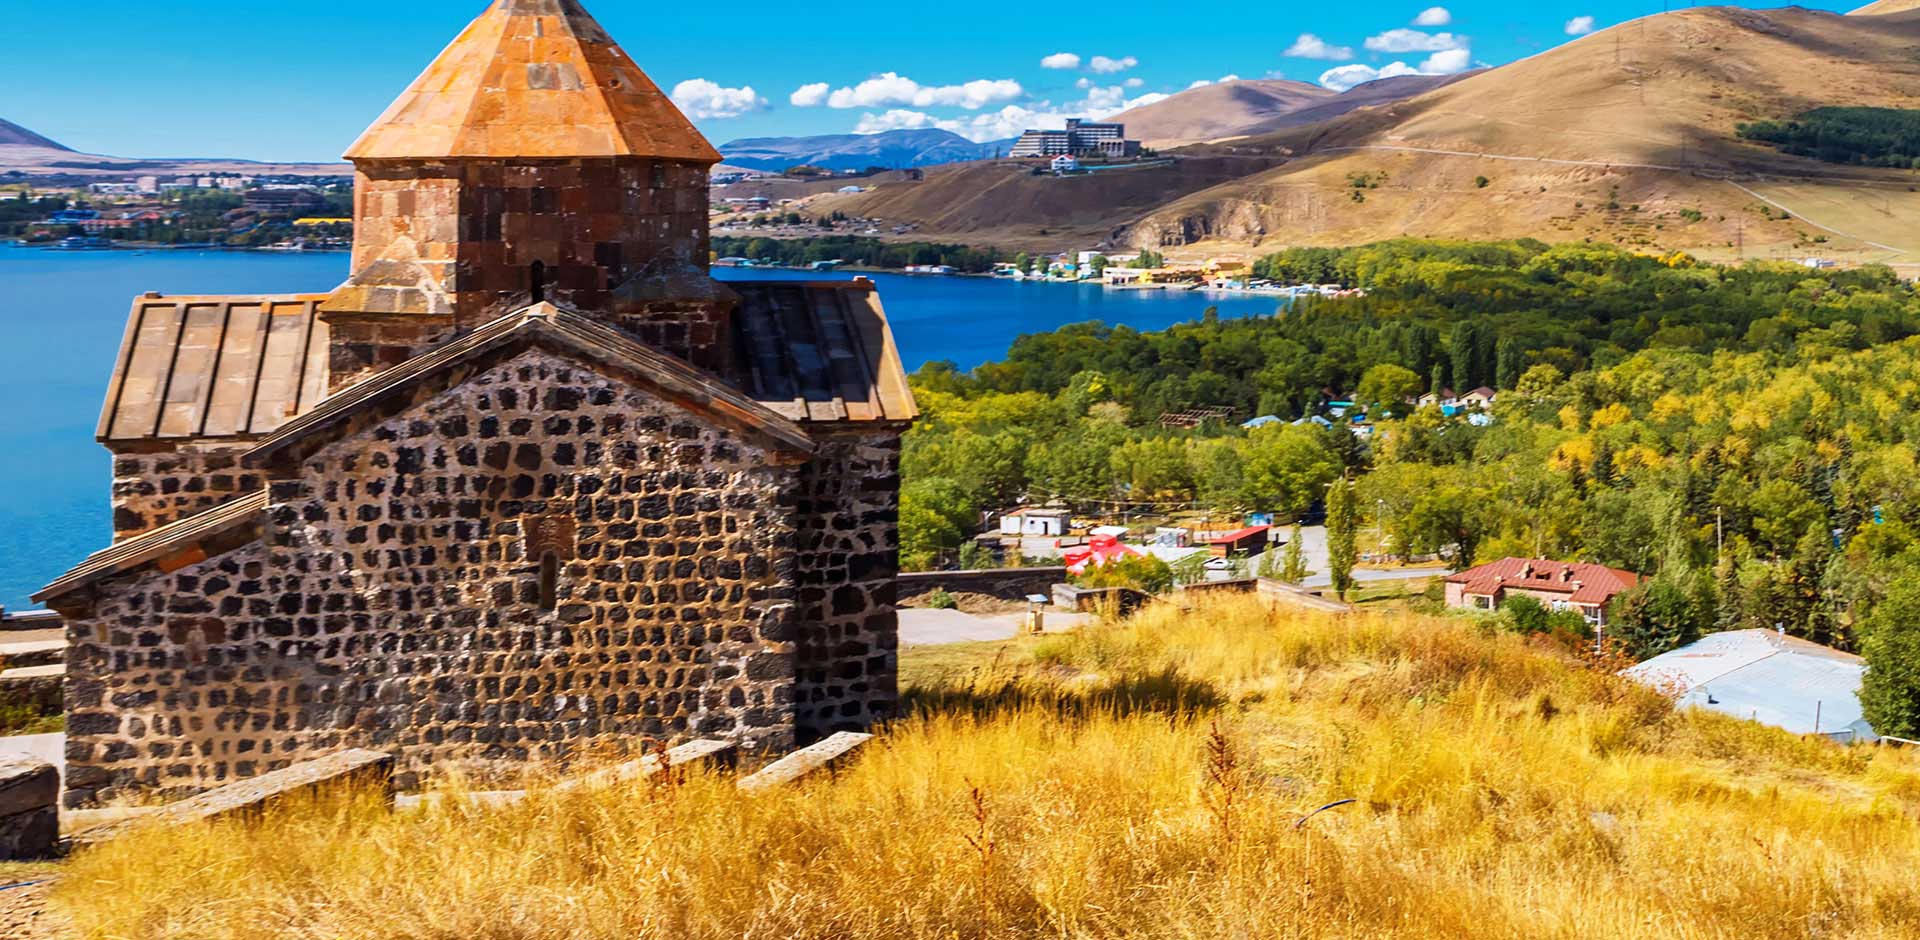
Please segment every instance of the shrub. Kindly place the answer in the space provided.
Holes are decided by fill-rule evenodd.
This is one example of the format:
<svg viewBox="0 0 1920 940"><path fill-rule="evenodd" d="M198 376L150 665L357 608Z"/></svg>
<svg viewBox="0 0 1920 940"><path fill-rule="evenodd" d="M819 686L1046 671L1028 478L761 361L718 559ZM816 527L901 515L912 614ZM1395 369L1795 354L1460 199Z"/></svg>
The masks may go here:
<svg viewBox="0 0 1920 940"><path fill-rule="evenodd" d="M936 588L925 596L924 607L931 609L954 609L958 606L954 596L943 588Z"/></svg>
<svg viewBox="0 0 1920 940"><path fill-rule="evenodd" d="M1153 594L1165 593L1174 586L1174 572L1168 564L1152 556L1132 556L1103 565L1090 567L1074 579L1074 583L1082 587L1093 588L1124 587Z"/></svg>
<svg viewBox="0 0 1920 940"><path fill-rule="evenodd" d="M1501 605L1507 625L1515 631L1524 634L1542 633L1548 629L1549 610L1536 599L1530 596L1515 594L1507 597Z"/></svg>

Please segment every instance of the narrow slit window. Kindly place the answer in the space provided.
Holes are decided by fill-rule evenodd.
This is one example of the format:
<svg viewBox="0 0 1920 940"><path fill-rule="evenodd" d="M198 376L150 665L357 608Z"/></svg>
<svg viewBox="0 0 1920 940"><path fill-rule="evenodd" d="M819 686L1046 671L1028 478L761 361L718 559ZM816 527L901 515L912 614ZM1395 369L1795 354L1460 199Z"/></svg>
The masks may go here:
<svg viewBox="0 0 1920 940"><path fill-rule="evenodd" d="M663 162L655 161L650 166L650 180L649 184L652 189L657 190L666 188L666 167Z"/></svg>
<svg viewBox="0 0 1920 940"><path fill-rule="evenodd" d="M559 569L559 558L554 552L549 551L543 554L540 565L539 578L539 608L544 611L553 611L557 605L557 584Z"/></svg>
<svg viewBox="0 0 1920 940"><path fill-rule="evenodd" d="M533 303L539 303L545 301L545 264L540 261L533 261L530 270L530 287L531 299Z"/></svg>

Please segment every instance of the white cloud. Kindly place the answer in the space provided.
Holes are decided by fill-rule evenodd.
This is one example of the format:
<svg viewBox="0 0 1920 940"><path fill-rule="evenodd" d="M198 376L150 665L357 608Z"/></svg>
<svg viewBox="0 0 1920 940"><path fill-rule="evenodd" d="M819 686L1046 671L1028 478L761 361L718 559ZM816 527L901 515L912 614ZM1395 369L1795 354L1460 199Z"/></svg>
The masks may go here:
<svg viewBox="0 0 1920 940"><path fill-rule="evenodd" d="M831 86L826 81L802 85L789 96L790 103L797 107L817 107L825 103Z"/></svg>
<svg viewBox="0 0 1920 940"><path fill-rule="evenodd" d="M1126 56L1119 58L1111 58L1095 54L1088 63L1089 68L1096 73L1110 74L1125 71L1139 65L1138 59L1132 56Z"/></svg>
<svg viewBox="0 0 1920 940"><path fill-rule="evenodd" d="M1067 52L1059 52L1047 56L1040 60L1041 67L1048 69L1070 70L1079 68L1082 60L1078 54Z"/></svg>
<svg viewBox="0 0 1920 940"><path fill-rule="evenodd" d="M1138 88L1144 86L1144 80L1138 77L1129 77L1123 84L1128 88Z"/></svg>
<svg viewBox="0 0 1920 940"><path fill-rule="evenodd" d="M1010 79L979 79L957 85L939 86L923 86L909 78L888 71L853 86L836 89L826 97L828 107L840 109L904 105L916 108L947 106L976 110L989 105L1018 99L1026 94L1024 88L1017 82Z"/></svg>
<svg viewBox="0 0 1920 940"><path fill-rule="evenodd" d="M1338 92L1344 92L1361 84L1385 78L1419 74L1418 70L1402 61L1396 61L1380 68L1359 64L1340 66L1324 72L1318 80L1322 86Z"/></svg>
<svg viewBox="0 0 1920 940"><path fill-rule="evenodd" d="M1365 48L1372 51L1394 54L1417 52L1435 52L1465 48L1469 45L1465 37L1446 32L1431 34L1412 29L1400 28L1387 31L1364 40Z"/></svg>
<svg viewBox="0 0 1920 940"><path fill-rule="evenodd" d="M887 131L907 129L919 129L939 126L941 122L933 116L923 112L901 109L893 109L880 114L868 113L862 115L851 133L858 134L875 134Z"/></svg>
<svg viewBox="0 0 1920 940"><path fill-rule="evenodd" d="M1204 87L1215 84L1220 84L1239 81L1242 79L1236 74L1228 74L1216 80L1202 79L1196 80L1188 86L1188 90Z"/></svg>
<svg viewBox="0 0 1920 940"><path fill-rule="evenodd" d="M672 101L688 116L695 119L711 119L730 118L765 109L768 104L767 100L757 94L751 86L729 88L702 78L683 81L675 86L670 96Z"/></svg>
<svg viewBox="0 0 1920 940"><path fill-rule="evenodd" d="M1568 21L1565 26L1565 33L1570 36L1582 36L1594 32L1596 25L1595 16L1587 15L1576 17Z"/></svg>
<svg viewBox="0 0 1920 940"><path fill-rule="evenodd" d="M1353 58L1354 52L1350 46L1335 46L1310 33L1302 33L1282 54L1282 56L1331 61L1345 61Z"/></svg>
<svg viewBox="0 0 1920 940"><path fill-rule="evenodd" d="M1435 6L1422 11L1412 23L1417 26L1428 27L1448 26L1452 21L1452 15L1447 8Z"/></svg>
<svg viewBox="0 0 1920 940"><path fill-rule="evenodd" d="M1472 65L1470 50L1463 48L1436 52L1419 65L1419 73L1430 75L1452 75L1468 70Z"/></svg>
<svg viewBox="0 0 1920 940"><path fill-rule="evenodd" d="M1404 61L1395 61L1378 68L1362 64L1354 64L1337 67L1322 74L1318 80L1321 85L1332 90L1343 92L1362 84L1380 79L1414 75L1454 75L1472 67L1470 50L1462 48L1438 51L1428 57L1417 66L1411 65Z"/></svg>

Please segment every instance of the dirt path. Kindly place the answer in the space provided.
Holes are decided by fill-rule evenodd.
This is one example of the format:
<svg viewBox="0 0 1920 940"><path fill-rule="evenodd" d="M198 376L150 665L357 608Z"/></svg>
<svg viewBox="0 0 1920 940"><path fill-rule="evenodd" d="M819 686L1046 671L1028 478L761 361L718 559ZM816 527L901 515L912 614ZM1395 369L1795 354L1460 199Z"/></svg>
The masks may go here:
<svg viewBox="0 0 1920 940"><path fill-rule="evenodd" d="M9 940L55 940L67 934L60 918L48 911L47 896L52 887L51 875L28 876L0 885L0 937Z"/></svg>

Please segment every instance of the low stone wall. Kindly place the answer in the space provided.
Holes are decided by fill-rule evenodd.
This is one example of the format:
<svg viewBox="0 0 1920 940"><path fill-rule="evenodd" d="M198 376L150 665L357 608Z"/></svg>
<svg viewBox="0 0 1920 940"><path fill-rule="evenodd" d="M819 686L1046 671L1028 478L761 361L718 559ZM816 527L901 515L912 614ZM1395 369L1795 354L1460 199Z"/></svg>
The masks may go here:
<svg viewBox="0 0 1920 940"><path fill-rule="evenodd" d="M57 664L0 670L0 706L25 706L44 713L58 713L62 706L62 691L65 675L65 665Z"/></svg>
<svg viewBox="0 0 1920 940"><path fill-rule="evenodd" d="M1065 611L1101 614L1127 615L1151 600L1153 595L1126 587L1084 588L1067 583L1057 583L1052 586L1051 594L1053 605Z"/></svg>
<svg viewBox="0 0 1920 940"><path fill-rule="evenodd" d="M1185 585L1180 589L1182 594L1197 596L1204 595L1243 594L1254 593L1260 584L1256 578L1198 582Z"/></svg>
<svg viewBox="0 0 1920 940"><path fill-rule="evenodd" d="M35 859L51 856L58 838L58 804L60 792L59 773L53 765L26 755L0 754L0 861Z"/></svg>
<svg viewBox="0 0 1920 940"><path fill-rule="evenodd" d="M1066 568L1056 566L954 571L902 573L897 579L897 596L902 601L941 589L955 593L973 593L1011 600L1023 600L1030 595L1050 595L1053 585L1067 579Z"/></svg>

